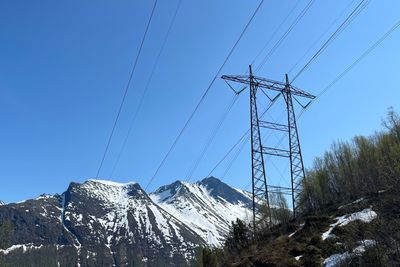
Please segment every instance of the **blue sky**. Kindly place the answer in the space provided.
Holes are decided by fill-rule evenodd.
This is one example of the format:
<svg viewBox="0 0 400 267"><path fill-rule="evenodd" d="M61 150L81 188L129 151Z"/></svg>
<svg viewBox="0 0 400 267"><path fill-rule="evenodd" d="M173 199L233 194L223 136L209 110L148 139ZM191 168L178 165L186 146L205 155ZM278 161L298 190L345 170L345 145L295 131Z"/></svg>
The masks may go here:
<svg viewBox="0 0 400 267"><path fill-rule="evenodd" d="M152 1L16 1L0 2L0 172L1 178L0 199L7 202L31 198L43 193L62 193L71 181L81 182L95 176L152 6ZM183 1L150 85L124 152L112 176L112 169L129 126L129 122L137 106L176 7L178 0L159 0L152 23L110 148L99 178L121 181L136 181L145 186L194 107L213 77L259 2L255 1ZM396 31L375 50L308 109L298 123L306 167L310 167L315 157L323 154L334 141L351 139L354 135L369 135L381 129L381 121L390 105L400 111L398 79L400 56L398 50L400 32ZM293 84L316 95L399 19L400 2L395 0L370 1L368 6L310 67ZM330 34L359 1L330 0L315 2L305 16L288 36L257 75L280 80L314 42L328 29ZM232 99L232 91L219 79L215 84L174 151L149 188L153 190L161 185L185 178L223 112ZM237 48L221 74L242 74L295 4L294 0L266 0ZM245 92L235 104L192 178L193 181L204 178L219 160L249 126L248 96ZM247 144L225 176L223 181L240 188L244 187L250 180L249 144ZM283 33L308 1L301 0L293 13L255 64L259 62ZM299 64L298 70L329 35L328 33ZM227 167L225 162L213 174L220 178ZM279 175L271 170L270 177L272 183L278 183ZM273 145L279 138L271 135L264 143ZM268 115L273 119L278 119L281 112L277 109ZM344 10L343 14L333 27L328 28Z"/></svg>

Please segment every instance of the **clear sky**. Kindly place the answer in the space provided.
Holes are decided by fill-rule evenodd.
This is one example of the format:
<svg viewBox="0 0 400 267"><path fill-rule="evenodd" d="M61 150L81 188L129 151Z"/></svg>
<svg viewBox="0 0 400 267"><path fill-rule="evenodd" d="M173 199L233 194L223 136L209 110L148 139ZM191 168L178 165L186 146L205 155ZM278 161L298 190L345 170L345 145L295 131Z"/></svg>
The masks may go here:
<svg viewBox="0 0 400 267"><path fill-rule="evenodd" d="M99 164L152 7L153 1L76 1L33 1L8 0L0 2L0 199L9 202L35 197L43 193L62 193L71 181L81 182L96 175ZM183 0L157 67L125 149L113 174L112 170L122 143L127 133L132 115L135 111L179 0L159 0L115 134L99 178L121 181L137 181L144 187L152 176L163 157L249 19L259 1L193 1ZM400 29L393 34L308 109L298 122L305 163L307 167L335 141L349 140L355 135L370 135L381 128L381 121L390 105L400 112L400 92L398 82L400 63ZM365 9L309 68L293 84L316 95L399 19L400 0L373 0ZM328 32L289 75L294 75L360 1L317 0L257 74L271 79L280 80L324 32ZM184 135L149 188L153 190L159 186L180 179L184 180L226 107L232 99L232 92L222 80L218 79ZM221 74L243 74L278 26L296 4L294 0L266 0ZM248 91L239 97L191 179L195 181L204 178L249 126ZM250 180L249 144L247 144L225 176L227 161L213 173L233 186L243 188ZM300 0L294 11L254 64L257 65L309 1ZM264 142L272 145L280 139L273 135ZM278 183L279 175L271 172L269 176L272 182ZM278 120L281 111L277 110L267 115ZM268 172L273 164L268 158ZM339 17L333 27L328 27Z"/></svg>

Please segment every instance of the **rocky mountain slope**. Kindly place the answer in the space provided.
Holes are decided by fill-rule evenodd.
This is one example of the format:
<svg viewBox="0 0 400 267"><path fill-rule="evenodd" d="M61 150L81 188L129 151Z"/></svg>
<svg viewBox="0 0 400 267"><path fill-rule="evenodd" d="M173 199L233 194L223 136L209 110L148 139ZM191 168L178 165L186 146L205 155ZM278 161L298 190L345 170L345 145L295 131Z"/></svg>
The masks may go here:
<svg viewBox="0 0 400 267"><path fill-rule="evenodd" d="M210 177L196 183L191 184L179 181L162 187L150 194L150 198L156 203L175 217L186 224L209 244L215 246L220 245L231 226L231 222L236 220L236 218L244 219L251 214L252 201L250 197L241 191L233 188L213 177Z"/></svg>
<svg viewBox="0 0 400 267"><path fill-rule="evenodd" d="M215 178L209 178L193 184L178 182L160 188L149 196L137 183L122 184L109 181L89 180L83 183L72 183L62 195L43 195L35 199L0 206L0 266L63 266L173 266L192 265L201 247L207 244L218 245L227 231L231 220L244 217L250 212L251 200L245 193L232 188Z"/></svg>

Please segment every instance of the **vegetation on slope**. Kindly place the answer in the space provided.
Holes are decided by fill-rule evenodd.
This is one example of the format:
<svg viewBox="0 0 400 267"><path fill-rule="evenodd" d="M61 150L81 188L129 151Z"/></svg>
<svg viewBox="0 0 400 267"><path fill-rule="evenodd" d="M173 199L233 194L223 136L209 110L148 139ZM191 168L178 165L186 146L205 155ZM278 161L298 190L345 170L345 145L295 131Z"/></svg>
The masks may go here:
<svg viewBox="0 0 400 267"><path fill-rule="evenodd" d="M376 134L370 137L357 136L350 143L346 142L335 143L332 147L331 151L325 153L322 158L317 158L314 163L314 167L308 171L302 194L304 203L306 203L306 213L315 213L334 205L351 201L359 198L366 194L376 192L394 187L398 187L400 183L400 118L393 110L389 110L388 117L383 123L387 131Z"/></svg>
<svg viewBox="0 0 400 267"><path fill-rule="evenodd" d="M234 223L223 248L204 249L202 259L204 266L320 266L328 263L326 259L339 258L332 266L400 266L400 122L400 118L391 108L384 123L385 130L370 137L357 136L350 142L335 143L323 157L316 159L313 168L307 171L307 180L304 184L301 195L304 204L301 218L291 222L283 212L273 212L275 224L271 227L266 225L253 233L249 224L238 220ZM372 210L377 216L368 221L354 220L349 223L332 227L341 218L350 218L352 213ZM322 238L322 234L333 228L329 238ZM362 247L366 240L372 245Z"/></svg>

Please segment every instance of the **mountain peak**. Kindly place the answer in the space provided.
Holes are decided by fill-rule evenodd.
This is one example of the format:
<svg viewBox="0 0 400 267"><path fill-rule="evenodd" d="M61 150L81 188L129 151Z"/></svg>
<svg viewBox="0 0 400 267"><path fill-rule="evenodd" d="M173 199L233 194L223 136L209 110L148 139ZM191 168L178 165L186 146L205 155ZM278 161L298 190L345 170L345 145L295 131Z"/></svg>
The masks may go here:
<svg viewBox="0 0 400 267"><path fill-rule="evenodd" d="M66 199L68 201L71 194L80 196L78 197L86 196L92 199L103 201L107 203L111 203L118 204L125 201L125 202L131 199L148 198L147 194L143 190L138 183L131 182L127 183L120 183L112 181L106 180L100 180L90 179L82 183L72 182L65 193Z"/></svg>
<svg viewBox="0 0 400 267"><path fill-rule="evenodd" d="M239 218L243 219L247 213L250 213L251 199L242 192L233 188L214 177L209 177L195 183L190 183L179 181L161 187L149 195L151 199L165 210L171 213L181 221L188 225L209 244L214 245L220 245L223 241L231 222Z"/></svg>
<svg viewBox="0 0 400 267"><path fill-rule="evenodd" d="M180 186L190 186L190 183L189 183L185 181L179 180L177 180L173 183L169 185Z"/></svg>
<svg viewBox="0 0 400 267"><path fill-rule="evenodd" d="M189 184L180 180L178 180L170 184L159 187L157 190L149 194L154 196L157 195L160 201L173 200L176 196L180 195L184 195L188 190L188 188Z"/></svg>
<svg viewBox="0 0 400 267"><path fill-rule="evenodd" d="M122 183L109 180L93 179L88 179L86 182L98 183L110 186L121 187L129 186L130 185L137 184L136 182L132 182Z"/></svg>
<svg viewBox="0 0 400 267"><path fill-rule="evenodd" d="M211 176L211 177L206 178L198 182L198 184L203 186L207 188L210 192L210 195L217 199L221 198L233 203L237 203L241 202L246 204L249 205L249 198L240 191L233 188L219 179Z"/></svg>
<svg viewBox="0 0 400 267"><path fill-rule="evenodd" d="M221 180L213 176L209 176L211 177L207 177L201 180L200 182L210 182L208 181L222 182Z"/></svg>
<svg viewBox="0 0 400 267"><path fill-rule="evenodd" d="M174 187L179 186L180 186L185 184L186 183L181 180L176 180L176 181L166 186Z"/></svg>
<svg viewBox="0 0 400 267"><path fill-rule="evenodd" d="M219 179L213 176L211 176L206 178L205 178L198 182L199 184L206 185L211 185L226 184L224 183Z"/></svg>

